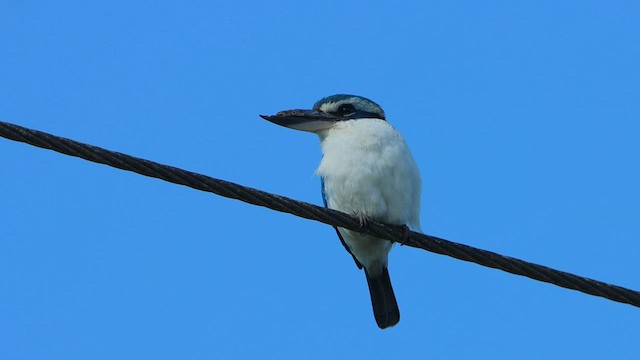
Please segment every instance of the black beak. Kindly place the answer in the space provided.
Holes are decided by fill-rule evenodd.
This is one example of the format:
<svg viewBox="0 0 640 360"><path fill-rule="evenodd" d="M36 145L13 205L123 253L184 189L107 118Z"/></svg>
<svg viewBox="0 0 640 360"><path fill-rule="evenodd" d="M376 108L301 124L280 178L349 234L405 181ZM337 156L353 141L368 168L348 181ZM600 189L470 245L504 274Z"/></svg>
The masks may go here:
<svg viewBox="0 0 640 360"><path fill-rule="evenodd" d="M259 115L264 119L278 125L302 131L315 132L332 127L335 122L339 120L339 118L323 112L312 110L305 110L295 109L278 112L276 115Z"/></svg>

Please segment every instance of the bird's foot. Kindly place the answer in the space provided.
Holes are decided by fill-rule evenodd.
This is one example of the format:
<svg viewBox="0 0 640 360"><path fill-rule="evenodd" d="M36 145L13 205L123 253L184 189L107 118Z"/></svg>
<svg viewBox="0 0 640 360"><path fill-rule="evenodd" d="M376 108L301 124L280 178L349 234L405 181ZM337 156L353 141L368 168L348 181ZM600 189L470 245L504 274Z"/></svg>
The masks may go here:
<svg viewBox="0 0 640 360"><path fill-rule="evenodd" d="M401 226L402 230L402 234L400 239L399 242L402 245L406 245L410 237L411 230L410 229L407 225L403 225Z"/></svg>
<svg viewBox="0 0 640 360"><path fill-rule="evenodd" d="M365 236L367 234L366 232L368 228L368 218L362 213L355 213L354 215L358 218L360 229L360 234L361 236Z"/></svg>

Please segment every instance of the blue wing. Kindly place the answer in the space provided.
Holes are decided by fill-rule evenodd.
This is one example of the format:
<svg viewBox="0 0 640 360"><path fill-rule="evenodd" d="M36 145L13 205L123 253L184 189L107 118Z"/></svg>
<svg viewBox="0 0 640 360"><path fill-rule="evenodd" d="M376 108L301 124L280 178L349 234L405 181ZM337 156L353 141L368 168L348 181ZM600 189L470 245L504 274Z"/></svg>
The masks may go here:
<svg viewBox="0 0 640 360"><path fill-rule="evenodd" d="M321 181L321 193L324 206L327 207L327 202L325 189L324 178L322 177L320 177Z"/></svg>
<svg viewBox="0 0 640 360"><path fill-rule="evenodd" d="M363 268L363 265L357 260L344 240L337 227L334 227L339 238L342 244L347 251L353 258L358 268L361 269ZM324 179L325 178L321 177L321 192L324 206L327 207L327 200L325 188Z"/></svg>

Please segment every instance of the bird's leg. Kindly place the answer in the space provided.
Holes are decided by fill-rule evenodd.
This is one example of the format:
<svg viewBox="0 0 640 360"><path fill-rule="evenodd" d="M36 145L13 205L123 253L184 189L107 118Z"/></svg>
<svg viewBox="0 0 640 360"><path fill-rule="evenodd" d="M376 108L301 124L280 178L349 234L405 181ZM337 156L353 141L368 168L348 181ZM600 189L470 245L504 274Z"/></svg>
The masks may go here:
<svg viewBox="0 0 640 360"><path fill-rule="evenodd" d="M361 237L366 235L366 231L368 228L368 218L364 214L360 212L356 212L354 215L358 218L360 229L360 233Z"/></svg>
<svg viewBox="0 0 640 360"><path fill-rule="evenodd" d="M410 228L406 225L403 225L401 226L402 230L402 235L399 242L402 245L406 245L410 237L410 232L411 232Z"/></svg>

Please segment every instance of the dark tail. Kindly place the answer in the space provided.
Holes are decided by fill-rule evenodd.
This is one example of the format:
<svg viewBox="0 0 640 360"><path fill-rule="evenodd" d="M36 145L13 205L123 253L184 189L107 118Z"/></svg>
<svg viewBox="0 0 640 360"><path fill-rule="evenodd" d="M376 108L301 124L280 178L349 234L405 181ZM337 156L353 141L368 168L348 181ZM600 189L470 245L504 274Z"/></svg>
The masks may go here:
<svg viewBox="0 0 640 360"><path fill-rule="evenodd" d="M387 268L385 267L381 273L375 277L371 277L365 269L369 289L375 318L378 326L382 329L395 325L399 322L400 316L399 310L394 293Z"/></svg>

